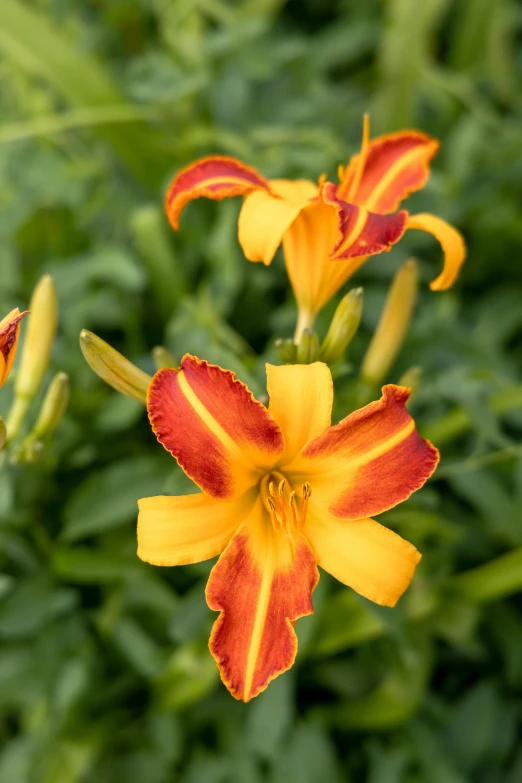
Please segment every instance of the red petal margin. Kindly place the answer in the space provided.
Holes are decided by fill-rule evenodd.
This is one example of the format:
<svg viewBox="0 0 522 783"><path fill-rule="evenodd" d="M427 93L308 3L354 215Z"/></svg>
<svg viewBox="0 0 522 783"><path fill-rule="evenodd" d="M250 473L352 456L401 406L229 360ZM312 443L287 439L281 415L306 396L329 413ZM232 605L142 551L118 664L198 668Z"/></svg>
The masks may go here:
<svg viewBox="0 0 522 783"><path fill-rule="evenodd" d="M356 192L352 199L355 204L364 206L369 210L382 214L388 214L396 211L401 203L409 194L422 188L426 183L430 175L429 164L439 149L439 142L425 134L414 130L408 130L384 135L370 142L362 177ZM355 172L357 156L350 163L347 179L343 184L343 193L349 192L350 172Z"/></svg>
<svg viewBox="0 0 522 783"><path fill-rule="evenodd" d="M328 181L322 188L322 196L325 203L335 207L338 215L340 236L331 253L331 258L335 260L346 259L377 254L391 249L392 245L400 240L406 229L408 213L403 210L392 215L382 215L370 212L363 207L346 202L338 198L336 194L336 186Z"/></svg>
<svg viewBox="0 0 522 783"><path fill-rule="evenodd" d="M218 665L224 683L234 697L247 702L266 688L271 680L292 666L297 652L297 638L293 629L295 623L299 618L313 613L311 595L319 579L314 556L302 535L294 536L295 554L291 554L289 541L281 534L261 532L246 521L240 528L212 570L206 590L207 602L210 608L222 612L214 624L209 643L210 650ZM264 524L270 529L268 518Z"/></svg>
<svg viewBox="0 0 522 783"><path fill-rule="evenodd" d="M245 195L256 189L262 189L270 193L269 183L256 170L231 157L223 156L210 156L198 160L182 170L174 177L167 191L165 199L165 208L170 224L176 231L179 227L179 217L185 205L190 201L197 198L204 197L215 200L220 200L228 197Z"/></svg>
<svg viewBox="0 0 522 783"><path fill-rule="evenodd" d="M326 490L323 494L333 516L350 519L359 519L379 514L403 501L424 484L434 471L439 461L439 452L430 442L420 437L411 416L404 406L411 392L405 387L387 385L382 388L382 398L353 413L309 444L303 451L303 457L317 461L312 470L324 470ZM314 497L319 503L320 486L316 494L315 478L309 477L314 487Z"/></svg>
<svg viewBox="0 0 522 783"><path fill-rule="evenodd" d="M186 354L182 361L180 370L170 369L160 370L154 377L149 388L147 405L152 428L160 443L175 457L182 468L204 492L216 498L231 497L255 483L257 464L262 474L264 465L272 466L284 448L284 439L280 428L264 406L253 398L252 394L244 384L237 380L235 374Z"/></svg>
<svg viewBox="0 0 522 783"><path fill-rule="evenodd" d="M0 374L0 386L8 375L14 360L17 346L20 329L20 323L25 316L29 314L29 310L20 313L15 310L16 314L0 328L0 352L4 360L4 372Z"/></svg>

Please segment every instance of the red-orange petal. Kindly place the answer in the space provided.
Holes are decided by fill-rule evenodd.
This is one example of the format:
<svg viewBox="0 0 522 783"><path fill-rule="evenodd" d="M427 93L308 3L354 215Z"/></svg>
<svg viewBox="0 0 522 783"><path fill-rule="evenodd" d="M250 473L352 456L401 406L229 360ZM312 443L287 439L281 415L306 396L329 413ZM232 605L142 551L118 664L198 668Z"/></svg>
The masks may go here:
<svg viewBox="0 0 522 783"><path fill-rule="evenodd" d="M252 394L244 384L237 380L235 374L187 354L182 361L180 370L170 369L161 370L154 376L148 391L148 411L153 430L161 444L175 457L182 468L203 491L215 498L232 498L255 484L266 469L273 465L284 448L284 438L278 425L263 405L254 399Z"/></svg>
<svg viewBox="0 0 522 783"><path fill-rule="evenodd" d="M179 224L179 217L185 205L190 201L197 198L204 197L215 200L220 200L227 197L245 195L257 189L270 190L267 180L255 169L232 157L215 155L203 158L196 161L180 171L172 180L167 191L165 199L165 209L171 226L177 231Z"/></svg>
<svg viewBox="0 0 522 783"><path fill-rule="evenodd" d="M299 618L313 613L311 595L319 579L314 556L301 533L294 535L293 544L281 533L275 533L262 503L260 500L251 515L242 525L232 539L211 572L206 591L207 601L210 608L221 613L214 624L209 643L210 650L218 665L224 683L234 697L247 702L265 689L271 680L292 666L297 652L297 640L293 627Z"/></svg>
<svg viewBox="0 0 522 783"><path fill-rule="evenodd" d="M439 149L439 142L424 133L413 130L406 130L377 137L369 143L364 167L360 181L354 194L350 194L350 201L377 213L384 214L395 212L400 204L409 194L422 188L429 178L429 163ZM339 189L340 197L345 198L357 169L358 154L351 160Z"/></svg>
<svg viewBox="0 0 522 783"><path fill-rule="evenodd" d="M413 420L405 405L411 391L404 387L389 385L383 387L382 398L353 413L308 444L300 455L284 470L293 484L301 474L312 485L314 502L327 509L334 516L347 519L359 519L379 514L403 501L423 485L435 470L439 457L437 449L418 434Z"/></svg>
<svg viewBox="0 0 522 783"><path fill-rule="evenodd" d="M29 310L21 313L17 307L0 322L0 387L5 383L10 372L15 358L20 330L20 321L27 315Z"/></svg>
<svg viewBox="0 0 522 783"><path fill-rule="evenodd" d="M401 211L391 215L383 215L368 211L363 207L339 199L336 192L336 186L332 183L326 182L321 190L324 202L336 208L339 222L339 238L331 253L331 258L335 260L346 259L377 254L391 249L392 245L399 241L406 228L407 212Z"/></svg>

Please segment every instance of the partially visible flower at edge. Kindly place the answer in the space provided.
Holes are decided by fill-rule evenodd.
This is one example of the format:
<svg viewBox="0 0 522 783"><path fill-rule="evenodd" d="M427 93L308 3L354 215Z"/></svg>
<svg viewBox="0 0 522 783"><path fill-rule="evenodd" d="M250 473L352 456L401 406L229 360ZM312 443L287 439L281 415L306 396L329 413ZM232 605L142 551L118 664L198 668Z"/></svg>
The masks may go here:
<svg viewBox="0 0 522 783"><path fill-rule="evenodd" d="M465 257L465 245L460 233L440 217L424 213L410 216L405 210L396 211L402 201L411 193L423 187L429 176L429 164L440 144L427 135L415 130L406 130L369 140L369 119L365 116L361 152L352 157L347 167L339 167L337 185L321 177L317 185L307 180L267 180L256 170L231 157L213 156L202 158L179 172L172 181L166 195L165 208L172 227L178 230L180 212L190 200L201 197L218 200L232 196L244 196L238 227L239 242L247 259L269 265L282 241L286 266L299 308L296 341L304 329L312 326L317 314L324 305L370 256L389 249L400 240L406 229L418 229L428 232L440 241L445 257L443 271L431 284L432 290L443 290L453 285Z"/></svg>
<svg viewBox="0 0 522 783"><path fill-rule="evenodd" d="M12 368L16 355L20 330L20 324L22 319L27 315L29 311L20 313L19 308L15 308L6 316L0 322L0 389L6 381Z"/></svg>
<svg viewBox="0 0 522 783"><path fill-rule="evenodd" d="M318 565L371 601L393 607L410 582L421 556L414 546L371 518L403 501L424 484L438 464L438 451L419 435L405 405L410 390L394 385L383 386L383 396L332 426L333 378L326 364L267 366L268 411L232 373L186 354L180 368L158 370L148 390L148 414L158 441L175 457L184 471L203 490L199 494L145 498L139 501L138 554L142 560L164 567L198 562L220 555L206 587L207 604L220 614L214 624L209 644L224 683L235 698L248 701L265 689L270 681L293 665L298 643L293 627L298 618L313 613L311 595L319 579Z"/></svg>

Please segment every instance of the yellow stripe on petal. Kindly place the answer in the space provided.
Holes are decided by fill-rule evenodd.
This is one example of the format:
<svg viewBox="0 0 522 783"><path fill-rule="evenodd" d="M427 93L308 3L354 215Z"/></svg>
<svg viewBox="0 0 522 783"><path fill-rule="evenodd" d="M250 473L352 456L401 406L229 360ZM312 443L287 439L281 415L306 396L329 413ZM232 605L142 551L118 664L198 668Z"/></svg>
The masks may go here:
<svg viewBox="0 0 522 783"><path fill-rule="evenodd" d="M142 560L158 566L173 566L199 562L214 557L222 552L243 520L248 514L255 500L255 494L249 493L234 501L220 501L202 493L178 497L164 496L145 498L138 501L139 510L138 523L138 555Z"/></svg>
<svg viewBox="0 0 522 783"><path fill-rule="evenodd" d="M202 490L214 497L223 499L237 497L259 480L266 468L272 467L284 449L284 439L279 427L263 405L254 399L252 393L231 373L187 354L183 359L180 370L164 369L156 373L148 389L147 406L152 427L159 441L173 455L184 470Z"/></svg>
<svg viewBox="0 0 522 783"><path fill-rule="evenodd" d="M234 536L211 573L206 591L208 606L221 614L213 626L209 647L219 667L222 679L233 696L247 702L265 689L271 680L292 666L297 652L297 640L293 627L298 618L313 613L311 596L319 577L312 552L301 533L296 533L292 541L272 528L268 513L260 499L249 516Z"/></svg>
<svg viewBox="0 0 522 783"><path fill-rule="evenodd" d="M314 501L329 511L333 516L345 519L358 519L379 514L403 501L423 485L436 468L439 456L437 450L427 441L421 438L405 405L409 395L409 389L392 385L383 386L382 398L353 413L308 444L285 469L285 474L293 485L309 481L313 488Z"/></svg>
<svg viewBox="0 0 522 783"><path fill-rule="evenodd" d="M232 157L216 155L203 158L194 162L177 173L169 186L165 199L165 209L170 223L176 231L179 227L179 217L186 204L193 199L204 197L215 200L219 200L229 197L247 194L257 189L269 190L268 183L257 170Z"/></svg>
<svg viewBox="0 0 522 783"><path fill-rule="evenodd" d="M444 253L444 265L442 273L429 285L432 290L444 290L450 288L457 278L461 267L466 257L466 248L464 240L460 232L444 220L428 213L423 213L415 215L408 215L407 229L415 229L425 231L435 237L441 245Z"/></svg>
<svg viewBox="0 0 522 783"><path fill-rule="evenodd" d="M310 502L304 533L314 551L318 564L340 581L368 599L384 606L394 606L409 585L421 556L414 546L374 520L369 518L347 521L337 519Z"/></svg>
<svg viewBox="0 0 522 783"><path fill-rule="evenodd" d="M266 365L267 379L267 388L270 400L269 411L281 428L285 438L286 449L278 463L284 466L311 440L322 434L331 425L331 413L333 401L333 385L331 373L327 365L321 362L316 362L309 365L294 365L280 366Z"/></svg>

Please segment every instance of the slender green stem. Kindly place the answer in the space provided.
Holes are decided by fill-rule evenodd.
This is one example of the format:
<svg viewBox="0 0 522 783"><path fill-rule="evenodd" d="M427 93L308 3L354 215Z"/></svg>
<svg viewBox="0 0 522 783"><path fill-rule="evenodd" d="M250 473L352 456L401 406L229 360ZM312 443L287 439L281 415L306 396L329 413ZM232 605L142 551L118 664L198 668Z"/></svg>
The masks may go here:
<svg viewBox="0 0 522 783"><path fill-rule="evenodd" d="M305 329L312 329L315 319L315 314L312 313L306 310L299 308L298 312L298 316L294 336L294 342L296 345L299 344L301 336Z"/></svg>

